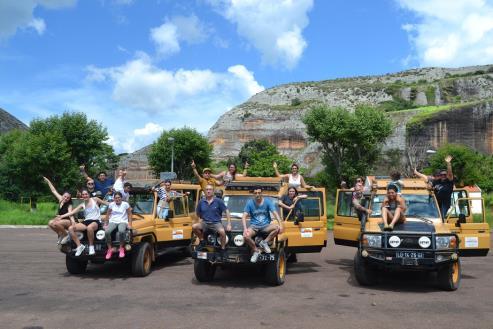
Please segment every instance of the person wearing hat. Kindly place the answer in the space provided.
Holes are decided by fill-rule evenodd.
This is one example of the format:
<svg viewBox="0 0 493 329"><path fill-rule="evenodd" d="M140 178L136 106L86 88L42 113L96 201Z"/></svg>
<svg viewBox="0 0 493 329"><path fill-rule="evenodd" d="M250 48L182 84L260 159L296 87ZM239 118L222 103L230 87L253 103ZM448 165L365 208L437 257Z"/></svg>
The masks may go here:
<svg viewBox="0 0 493 329"><path fill-rule="evenodd" d="M454 186L452 167L451 164L452 156L448 155L444 159L447 165L447 170L441 170L437 179L433 180L432 184L435 195L441 212L442 218L445 218L449 209L451 205L451 197L453 192Z"/></svg>
<svg viewBox="0 0 493 329"><path fill-rule="evenodd" d="M214 190L217 186L221 186L223 182L219 182L214 178L212 176L212 170L209 168L204 168L203 171L203 175L201 176L198 172L196 168L195 162L192 160L191 166L193 170L194 175L197 179L203 191L205 191L206 186L209 185L213 186Z"/></svg>

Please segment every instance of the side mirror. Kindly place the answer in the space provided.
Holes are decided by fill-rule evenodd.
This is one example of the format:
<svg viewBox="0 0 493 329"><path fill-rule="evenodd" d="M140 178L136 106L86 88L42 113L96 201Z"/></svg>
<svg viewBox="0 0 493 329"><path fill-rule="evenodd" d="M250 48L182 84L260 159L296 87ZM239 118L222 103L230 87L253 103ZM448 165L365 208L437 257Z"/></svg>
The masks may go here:
<svg viewBox="0 0 493 329"><path fill-rule="evenodd" d="M459 214L459 215L458 219L456 223L456 227L460 227L462 223L466 223L466 218L465 214L461 214L463 213Z"/></svg>

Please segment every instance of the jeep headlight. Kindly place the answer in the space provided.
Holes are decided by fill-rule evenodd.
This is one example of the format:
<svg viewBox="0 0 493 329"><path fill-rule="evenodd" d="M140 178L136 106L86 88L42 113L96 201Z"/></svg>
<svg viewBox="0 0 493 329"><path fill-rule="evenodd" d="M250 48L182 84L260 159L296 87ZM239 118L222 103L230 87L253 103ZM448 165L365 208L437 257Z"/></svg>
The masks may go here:
<svg viewBox="0 0 493 329"><path fill-rule="evenodd" d="M436 236L435 238L436 248L439 249L446 249L455 248L456 246L456 237L454 236Z"/></svg>
<svg viewBox="0 0 493 329"><path fill-rule="evenodd" d="M216 240L219 245L221 244L221 237L218 235ZM227 234L226 236L226 244L228 244L229 240L229 238Z"/></svg>
<svg viewBox="0 0 493 329"><path fill-rule="evenodd" d="M208 235L207 238L207 242L212 245L214 244L214 236L212 235Z"/></svg>
<svg viewBox="0 0 493 329"><path fill-rule="evenodd" d="M239 247L243 246L244 244L244 239L243 235L239 234L235 236L233 241L236 246Z"/></svg>
<svg viewBox="0 0 493 329"><path fill-rule="evenodd" d="M103 230L98 230L96 233L96 238L97 240L101 240L105 239L105 231Z"/></svg>
<svg viewBox="0 0 493 329"><path fill-rule="evenodd" d="M381 248L382 242L382 237L381 235L371 234L364 234L362 238L362 245L364 246L376 248Z"/></svg>

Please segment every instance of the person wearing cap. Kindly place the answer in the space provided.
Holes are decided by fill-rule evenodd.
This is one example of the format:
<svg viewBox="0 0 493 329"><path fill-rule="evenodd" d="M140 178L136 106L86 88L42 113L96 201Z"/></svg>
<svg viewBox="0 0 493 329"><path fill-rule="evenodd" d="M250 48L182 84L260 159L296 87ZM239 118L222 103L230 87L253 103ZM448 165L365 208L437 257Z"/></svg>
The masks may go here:
<svg viewBox="0 0 493 329"><path fill-rule="evenodd" d="M217 186L222 186L222 182L217 181L213 176L212 178L212 170L209 168L204 168L203 171L203 175L201 176L198 172L196 168L195 162L192 160L191 166L193 170L194 175L197 179L202 189L202 191L205 191L206 186L209 185L213 186L214 190Z"/></svg>
<svg viewBox="0 0 493 329"><path fill-rule="evenodd" d="M451 197L453 192L454 186L452 167L451 162L453 158L449 154L444 159L447 165L447 170L441 170L439 178L432 181L432 186L441 212L442 218L445 218L451 205Z"/></svg>

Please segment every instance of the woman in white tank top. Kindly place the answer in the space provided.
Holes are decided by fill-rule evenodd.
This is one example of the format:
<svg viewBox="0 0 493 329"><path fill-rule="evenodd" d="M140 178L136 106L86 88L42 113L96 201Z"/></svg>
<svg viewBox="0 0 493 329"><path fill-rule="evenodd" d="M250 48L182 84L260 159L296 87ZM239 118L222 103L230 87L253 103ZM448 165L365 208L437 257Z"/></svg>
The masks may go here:
<svg viewBox="0 0 493 329"><path fill-rule="evenodd" d="M286 178L288 181L288 185L297 188L301 187L303 188L310 189L314 186L310 186L305 183L304 179L299 173L299 168L297 164L293 163L291 166L291 173L289 174L280 174L278 170L277 163L275 162L274 161L273 165L276 175L276 176L281 178L285 180Z"/></svg>
<svg viewBox="0 0 493 329"><path fill-rule="evenodd" d="M101 221L101 217L99 205L101 204L108 205L108 202L102 200L96 197L92 198L87 190L82 190L81 194L84 202L70 212L60 216L62 218L77 214L79 211L83 210L85 219L82 223L77 223L69 227L69 233L77 246L75 256L80 256L86 247L81 244L76 234L77 231L87 231L87 235L89 243L89 255L95 255L94 244L94 233L98 228Z"/></svg>

